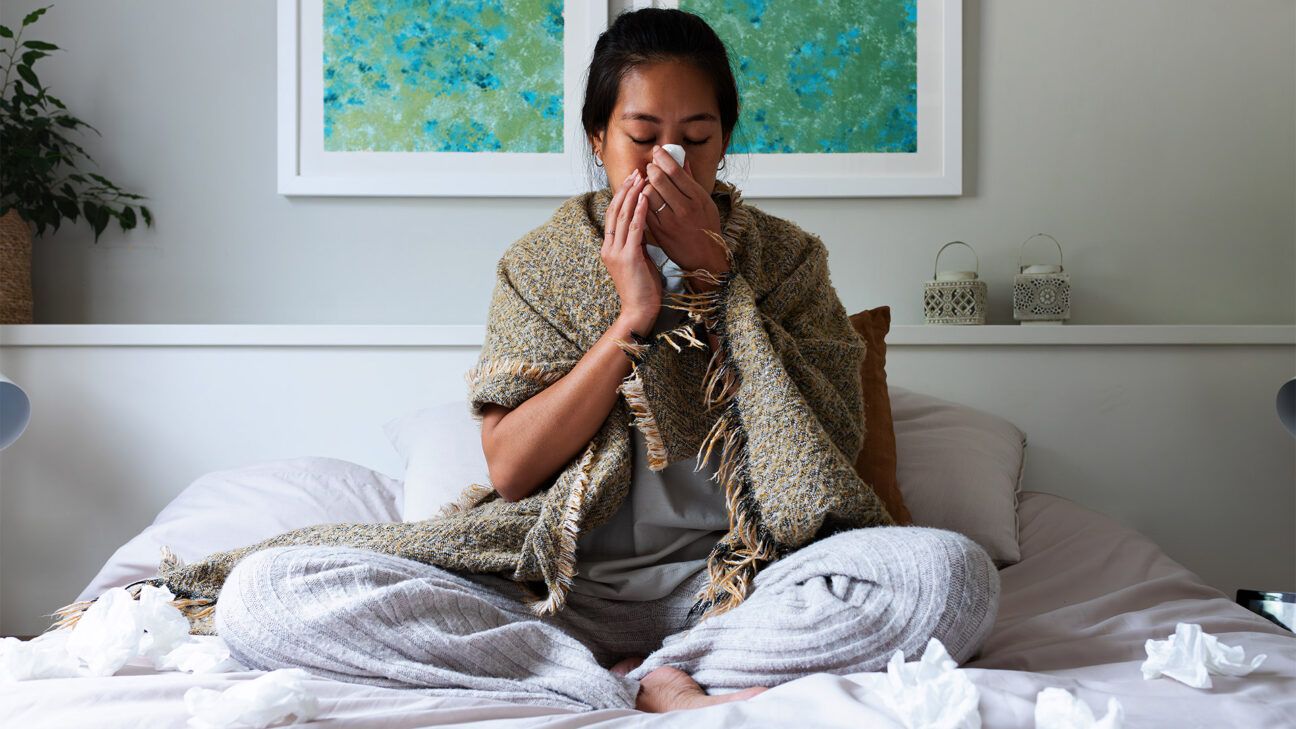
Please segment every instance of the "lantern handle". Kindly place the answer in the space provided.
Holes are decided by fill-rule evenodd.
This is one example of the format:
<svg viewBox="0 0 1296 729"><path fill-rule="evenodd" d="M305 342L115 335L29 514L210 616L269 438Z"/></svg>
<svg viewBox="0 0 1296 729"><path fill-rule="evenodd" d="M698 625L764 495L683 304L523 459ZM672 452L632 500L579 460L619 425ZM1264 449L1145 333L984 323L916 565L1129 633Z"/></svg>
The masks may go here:
<svg viewBox="0 0 1296 729"><path fill-rule="evenodd" d="M939 250L934 263L933 274L933 280L937 279L937 274L940 255L947 248L952 245L959 244L966 246L972 251L976 260L976 273L979 279L979 257L974 248L965 242L956 240L948 242Z"/></svg>
<svg viewBox="0 0 1296 729"><path fill-rule="evenodd" d="M1051 235L1044 233L1037 233L1027 238L1023 243L1019 251L1019 274L1025 270L1022 264L1022 254L1027 243L1035 237L1045 236L1053 241L1057 247L1059 255L1059 269L1064 270L1063 265L1062 250L1059 242Z"/></svg>

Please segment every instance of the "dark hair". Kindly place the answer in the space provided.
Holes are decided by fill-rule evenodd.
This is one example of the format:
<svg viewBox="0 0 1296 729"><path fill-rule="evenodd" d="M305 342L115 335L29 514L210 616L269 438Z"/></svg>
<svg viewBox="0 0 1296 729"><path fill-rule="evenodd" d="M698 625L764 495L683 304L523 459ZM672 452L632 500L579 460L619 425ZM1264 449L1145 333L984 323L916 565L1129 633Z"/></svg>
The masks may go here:
<svg viewBox="0 0 1296 729"><path fill-rule="evenodd" d="M716 94L724 137L731 140L731 134L738 122L740 108L737 87L724 43L704 19L690 12L663 8L644 8L633 12L623 12L597 40L589 67L581 118L587 144L590 136L606 130L608 120L615 106L623 77L638 65L669 60L689 62L710 78ZM590 166L594 168L591 148Z"/></svg>

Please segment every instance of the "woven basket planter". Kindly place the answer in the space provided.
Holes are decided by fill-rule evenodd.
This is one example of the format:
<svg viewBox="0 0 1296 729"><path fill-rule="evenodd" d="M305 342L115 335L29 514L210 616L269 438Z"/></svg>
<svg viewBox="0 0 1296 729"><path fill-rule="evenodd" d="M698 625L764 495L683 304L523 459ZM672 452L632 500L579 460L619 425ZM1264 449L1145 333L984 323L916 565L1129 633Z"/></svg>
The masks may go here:
<svg viewBox="0 0 1296 729"><path fill-rule="evenodd" d="M31 257L33 234L32 225L21 217L15 208L11 208L4 216L0 216L0 324L29 324L33 322L33 303L31 281Z"/></svg>

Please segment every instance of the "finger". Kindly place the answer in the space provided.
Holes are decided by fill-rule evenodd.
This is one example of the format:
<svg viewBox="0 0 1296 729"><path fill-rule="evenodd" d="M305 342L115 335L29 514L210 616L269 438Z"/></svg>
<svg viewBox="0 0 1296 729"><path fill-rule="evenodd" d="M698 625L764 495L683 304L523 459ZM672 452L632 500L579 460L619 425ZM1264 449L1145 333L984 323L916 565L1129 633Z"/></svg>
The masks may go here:
<svg viewBox="0 0 1296 729"><path fill-rule="evenodd" d="M647 165L647 175L650 182L656 191L672 209L678 214L687 209L689 198L682 193L659 164L655 160ZM664 154L669 160L669 155Z"/></svg>
<svg viewBox="0 0 1296 729"><path fill-rule="evenodd" d="M664 208L659 214L657 211L666 200L657 191L655 187L650 184L647 187L648 194L649 212L653 214L648 217L650 221L656 219L658 215L663 214L667 211Z"/></svg>
<svg viewBox="0 0 1296 729"><path fill-rule="evenodd" d="M674 184L682 196L692 199L701 188L694 179L664 150L658 145L653 153L653 160L659 168Z"/></svg>
<svg viewBox="0 0 1296 729"><path fill-rule="evenodd" d="M627 195L619 210L617 220L617 231L613 246L614 251L620 251L625 244L630 223L637 204L637 198L647 180L641 176L633 183L627 191Z"/></svg>
<svg viewBox="0 0 1296 729"><path fill-rule="evenodd" d="M620 205L626 194L627 189L633 178L633 171L619 187L609 204L605 212L605 228L604 245L610 245L615 239L615 233L616 217L618 213Z"/></svg>
<svg viewBox="0 0 1296 729"><path fill-rule="evenodd" d="M626 245L632 255L640 255L646 251L646 247L642 246L643 231L647 214L648 199L646 194L641 192L636 199L636 204L627 235Z"/></svg>
<svg viewBox="0 0 1296 729"><path fill-rule="evenodd" d="M665 226L659 216L652 213L652 204L650 199L649 206L649 213L646 217L647 227L659 247L666 236ZM668 211L663 210L663 214Z"/></svg>

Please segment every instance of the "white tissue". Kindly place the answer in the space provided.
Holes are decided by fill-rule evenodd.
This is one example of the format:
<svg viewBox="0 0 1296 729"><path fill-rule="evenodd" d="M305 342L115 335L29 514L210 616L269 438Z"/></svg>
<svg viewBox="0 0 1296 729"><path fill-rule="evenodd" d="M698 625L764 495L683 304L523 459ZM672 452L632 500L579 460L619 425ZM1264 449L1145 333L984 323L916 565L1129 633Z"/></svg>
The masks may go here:
<svg viewBox="0 0 1296 729"><path fill-rule="evenodd" d="M143 584L138 601L122 587L110 588L89 606L71 629L52 630L25 642L9 637L0 642L0 681L18 681L45 678L113 675L134 658L147 658L157 670L176 670L207 673L247 670L230 657L228 647L219 636L189 636L189 622L179 609L168 603L175 597L169 589Z"/></svg>
<svg viewBox="0 0 1296 729"><path fill-rule="evenodd" d="M154 659L154 668L159 671L176 670L193 673L218 673L247 670L231 657L229 649L223 639L218 636L207 636L191 636L159 659Z"/></svg>
<svg viewBox="0 0 1296 729"><path fill-rule="evenodd" d="M138 623L144 634L140 635L139 654L150 658L156 665L168 653L189 639L189 621L175 606L168 603L175 597L169 589L144 585L136 602Z"/></svg>
<svg viewBox="0 0 1296 729"><path fill-rule="evenodd" d="M57 630L42 634L28 641L22 641L14 637L5 637L0 643L0 682L10 682L36 679L74 677L82 675L75 660L68 654L66 644L71 631Z"/></svg>
<svg viewBox="0 0 1296 729"><path fill-rule="evenodd" d="M662 145L662 149L670 155L678 165L683 166L685 159L685 150L681 145L675 144L667 144Z"/></svg>
<svg viewBox="0 0 1296 729"><path fill-rule="evenodd" d="M184 695L186 707L191 715L187 725L193 729L222 729L226 727L250 726L260 729L294 715L294 723L311 720L319 713L318 700L305 686L304 682L311 674L300 668L275 670L222 691L197 687L189 688Z"/></svg>
<svg viewBox="0 0 1296 729"><path fill-rule="evenodd" d="M892 715L907 729L980 729L979 691L948 653L941 642L934 637L929 640L921 660L905 663L903 654L899 649L892 655L885 674L865 674L853 678L866 689L863 701Z"/></svg>
<svg viewBox="0 0 1296 729"><path fill-rule="evenodd" d="M1244 650L1241 646L1231 647L1220 643L1216 637L1202 631L1200 625L1179 622L1174 635L1163 641L1148 639L1145 645L1148 658L1141 666L1143 677L1150 680L1162 674L1196 688L1212 688L1212 683L1209 674L1244 676L1257 669L1266 658L1264 653L1253 657L1249 665L1245 663Z"/></svg>
<svg viewBox="0 0 1296 729"><path fill-rule="evenodd" d="M1107 713L1100 719L1096 719L1087 703L1078 699L1064 689L1052 687L1045 689L1038 694L1035 709L1035 729L1122 729L1124 716L1123 707L1115 697L1109 697L1107 704Z"/></svg>
<svg viewBox="0 0 1296 729"><path fill-rule="evenodd" d="M67 652L81 664L85 665L85 675L98 676L112 675L138 654L144 627L141 623L139 605L125 589L118 587L106 591L81 615L67 641Z"/></svg>

